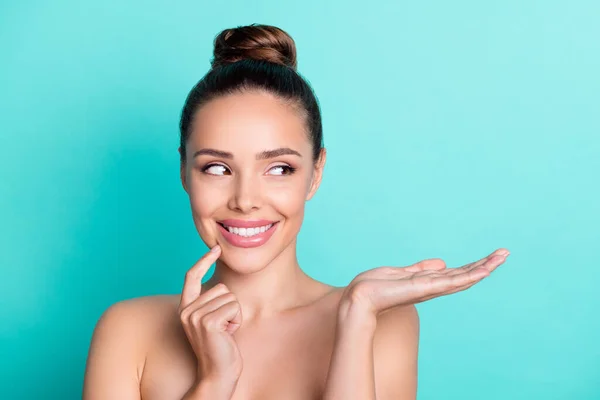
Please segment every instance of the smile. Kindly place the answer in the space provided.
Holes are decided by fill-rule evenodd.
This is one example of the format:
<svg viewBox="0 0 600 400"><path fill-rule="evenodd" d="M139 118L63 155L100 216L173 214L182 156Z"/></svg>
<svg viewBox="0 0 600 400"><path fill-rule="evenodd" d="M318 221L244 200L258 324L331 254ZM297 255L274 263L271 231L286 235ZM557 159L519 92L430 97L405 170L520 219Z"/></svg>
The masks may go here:
<svg viewBox="0 0 600 400"><path fill-rule="evenodd" d="M263 226L251 228L242 228L227 226L223 224L224 228L225 228L231 233L244 237L251 237L264 232L271 228L274 224L270 224Z"/></svg>
<svg viewBox="0 0 600 400"><path fill-rule="evenodd" d="M228 243L236 247L247 248L257 247L266 243L275 232L278 221L268 221L264 220L254 221L232 220L226 220L217 222L221 234Z"/></svg>

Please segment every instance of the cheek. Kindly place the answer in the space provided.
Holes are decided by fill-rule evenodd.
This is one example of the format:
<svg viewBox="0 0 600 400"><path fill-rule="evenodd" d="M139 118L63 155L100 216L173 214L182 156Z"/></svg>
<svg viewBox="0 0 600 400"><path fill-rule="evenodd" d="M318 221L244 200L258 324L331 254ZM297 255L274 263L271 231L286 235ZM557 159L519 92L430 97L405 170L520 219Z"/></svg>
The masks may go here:
<svg viewBox="0 0 600 400"><path fill-rule="evenodd" d="M216 208L217 204L214 197L208 196L204 194L195 194L190 196L190 201L193 213L200 217L205 217L211 214L212 210Z"/></svg>
<svg viewBox="0 0 600 400"><path fill-rule="evenodd" d="M204 224L208 224L206 220L214 216L214 213L226 202L225 191L216 189L210 185L196 185L190 193L190 203L194 220L199 229L205 229Z"/></svg>
<svg viewBox="0 0 600 400"><path fill-rule="evenodd" d="M289 218L303 214L308 187L307 183L303 181L299 181L289 185L285 185L275 188L269 191L269 203L275 207L279 213Z"/></svg>

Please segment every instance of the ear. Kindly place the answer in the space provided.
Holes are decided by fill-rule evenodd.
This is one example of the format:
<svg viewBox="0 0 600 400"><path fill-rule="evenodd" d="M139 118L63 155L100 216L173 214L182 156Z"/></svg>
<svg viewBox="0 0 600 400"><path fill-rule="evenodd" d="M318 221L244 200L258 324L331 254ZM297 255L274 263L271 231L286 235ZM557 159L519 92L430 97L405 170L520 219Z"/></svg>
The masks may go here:
<svg viewBox="0 0 600 400"><path fill-rule="evenodd" d="M185 156L182 152L181 146L180 148L179 146L178 151L180 155L180 179L183 187L187 194L188 191L186 179L186 171Z"/></svg>
<svg viewBox="0 0 600 400"><path fill-rule="evenodd" d="M314 166L313 175L311 182L310 188L306 200L310 200L314 195L319 187L322 179L324 168L326 160L326 149L322 148L318 159Z"/></svg>

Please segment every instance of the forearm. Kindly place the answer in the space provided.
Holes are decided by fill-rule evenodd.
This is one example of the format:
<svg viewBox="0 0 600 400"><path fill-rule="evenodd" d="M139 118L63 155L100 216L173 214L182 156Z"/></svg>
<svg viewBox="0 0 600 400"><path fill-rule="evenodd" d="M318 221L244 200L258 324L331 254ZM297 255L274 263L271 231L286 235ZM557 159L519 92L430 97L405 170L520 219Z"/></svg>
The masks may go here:
<svg viewBox="0 0 600 400"><path fill-rule="evenodd" d="M339 313L335 341L324 393L323 400L343 399L348 400L376 400L374 372L373 341L377 319L355 310L350 306Z"/></svg>

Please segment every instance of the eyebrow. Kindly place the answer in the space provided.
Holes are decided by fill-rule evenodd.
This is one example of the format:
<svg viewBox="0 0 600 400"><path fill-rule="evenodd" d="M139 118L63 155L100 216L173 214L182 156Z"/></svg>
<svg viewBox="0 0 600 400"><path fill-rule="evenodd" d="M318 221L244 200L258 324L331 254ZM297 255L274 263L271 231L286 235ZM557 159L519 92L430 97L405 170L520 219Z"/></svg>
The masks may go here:
<svg viewBox="0 0 600 400"><path fill-rule="evenodd" d="M256 155L256 160L263 160L278 157L284 155L295 155L299 157L302 157L300 153L290 148L279 148L272 150L266 150L261 152ZM198 150L194 153L193 158L202 155L208 155L218 157L220 158L233 159L233 154L231 153L214 149L206 148Z"/></svg>

